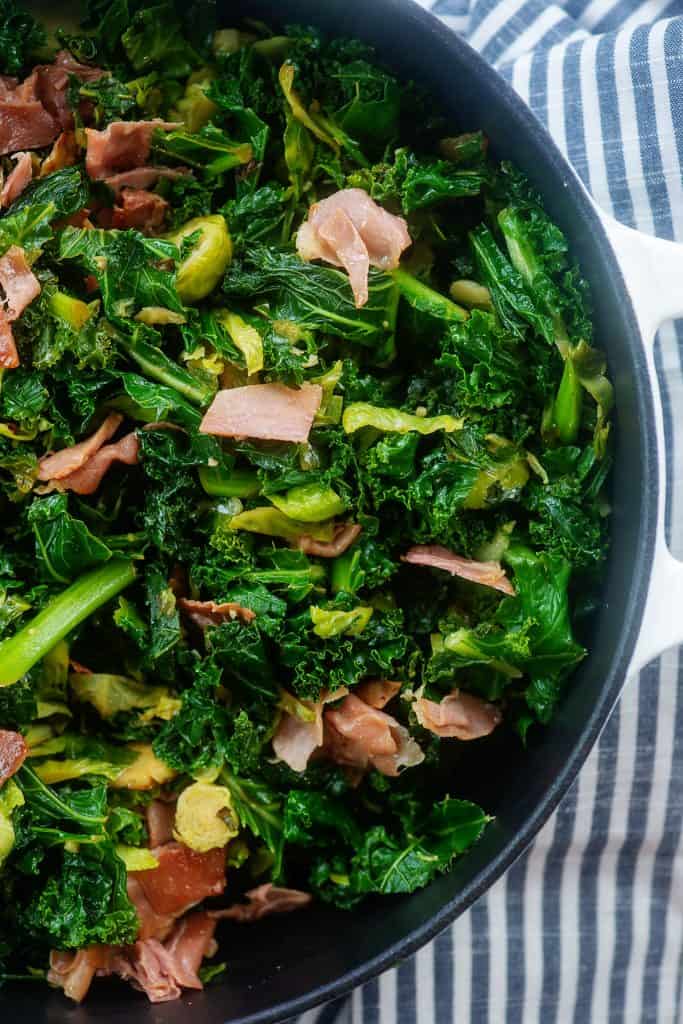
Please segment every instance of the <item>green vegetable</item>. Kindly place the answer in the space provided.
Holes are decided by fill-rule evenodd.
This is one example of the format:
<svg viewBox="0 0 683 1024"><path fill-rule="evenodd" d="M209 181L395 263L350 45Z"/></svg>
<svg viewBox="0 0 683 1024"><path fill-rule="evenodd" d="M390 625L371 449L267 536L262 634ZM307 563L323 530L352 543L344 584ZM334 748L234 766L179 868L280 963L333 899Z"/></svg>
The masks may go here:
<svg viewBox="0 0 683 1024"><path fill-rule="evenodd" d="M261 336L255 328L247 323L237 314L226 311L219 315L219 319L228 332L237 349L242 353L246 366L247 373L251 375L259 372L263 367L263 346Z"/></svg>
<svg viewBox="0 0 683 1024"><path fill-rule="evenodd" d="M179 247L187 239L192 240L192 236L198 235L189 254L179 265L176 280L177 293L184 302L193 303L203 299L217 286L232 258L232 246L225 219L218 214L205 217L195 218L188 222L173 235L171 240Z"/></svg>
<svg viewBox="0 0 683 1024"><path fill-rule="evenodd" d="M247 163L252 159L253 151L250 144L234 142L224 132L209 123L197 130L179 129L168 132L157 132L154 144L155 151L165 158L172 158L183 164L202 171L206 178L214 178L233 168Z"/></svg>
<svg viewBox="0 0 683 1024"><path fill-rule="evenodd" d="M229 530L243 530L260 534L294 540L303 534L307 534L317 540L328 541L333 538L333 527L330 522L300 521L291 518L280 510L267 507L260 507L232 516L229 521L228 526Z"/></svg>
<svg viewBox="0 0 683 1024"><path fill-rule="evenodd" d="M260 493L261 483L255 471L235 469L225 471L218 468L201 466L199 470L200 483L207 494L220 497L236 497L243 498L254 497Z"/></svg>
<svg viewBox="0 0 683 1024"><path fill-rule="evenodd" d="M56 493L34 502L29 509L27 518L35 533L37 554L49 575L58 582L65 583L85 570L112 558L112 550L89 530L84 522L69 515L66 495Z"/></svg>
<svg viewBox="0 0 683 1024"><path fill-rule="evenodd" d="M324 639L341 635L349 635L354 636L360 634L372 617L374 609L369 607L360 606L349 611L338 611L325 609L315 606L310 606L310 613L313 624L313 630L316 634Z"/></svg>
<svg viewBox="0 0 683 1024"><path fill-rule="evenodd" d="M36 617L13 636L0 643L0 687L15 683L60 640L70 633L75 627L123 589L132 583L135 577L133 564L122 559L113 559L106 564L85 574L49 603Z"/></svg>
<svg viewBox="0 0 683 1024"><path fill-rule="evenodd" d="M14 0L3 0L0 9L0 52L2 56L1 70L3 74L16 75L25 67L28 57L42 48L46 41L46 33L44 29L24 7L14 3Z"/></svg>
<svg viewBox="0 0 683 1024"><path fill-rule="evenodd" d="M10 779L0 789L0 868L14 847L15 839L15 829L12 819L13 811L17 808L22 806L25 802L22 792L15 782Z"/></svg>
<svg viewBox="0 0 683 1024"><path fill-rule="evenodd" d="M253 297L269 297L275 320L294 322L303 328L323 330L373 349L379 358L385 358L392 345L398 304L398 290L391 277L373 270L369 274L369 301L360 309L356 309L347 275L335 269L304 262L294 255L263 247L255 247L248 255L248 263L243 267L233 265L224 280L223 289L227 295L242 299Z"/></svg>
<svg viewBox="0 0 683 1024"><path fill-rule="evenodd" d="M391 276L398 286L402 297L416 310L447 321L462 321L467 319L467 311L446 297L438 293L401 267L391 271Z"/></svg>
<svg viewBox="0 0 683 1024"><path fill-rule="evenodd" d="M291 519L298 520L305 523L320 523L344 512L346 506L342 500L331 487L323 487L318 484L309 484L291 488L285 494L270 495L271 502L285 515Z"/></svg>
<svg viewBox="0 0 683 1024"><path fill-rule="evenodd" d="M382 68L370 46L294 24L275 37L259 21L224 29L212 0L89 0L83 26L54 34L55 44L103 75L68 78L64 99L75 115L75 165L33 180L0 217L0 252L20 246L41 290L12 325L20 365L2 372L0 399L0 730L20 731L30 751L24 764L0 789L0 978L46 974L50 951L129 946L138 939L138 915L127 895L127 873L156 870L145 823L150 802L174 797L174 836L199 854L223 848L233 894L269 883L303 889L343 910L372 895L408 893L429 884L476 841L490 820L485 810L459 797L481 790L481 760L549 722L587 651L609 548L612 390L585 282L562 235L521 173L494 159L482 132L455 135L428 93ZM323 259L306 262L297 254L297 234L315 202L358 187L390 214L405 216L412 244L400 267L368 270L368 302L357 309L347 270ZM103 132L116 122L152 122L146 190L115 190L86 167L85 127ZM300 442L270 441L272 409L255 401L231 437L203 435L200 423L217 392L256 385L288 387ZM495 737L473 744L435 735L418 723L411 705L418 694L437 702L455 689L494 703L504 721ZM379 717L397 755L363 757L358 744L335 742L335 712L349 715L371 681L391 681L402 690ZM50 58L34 20L0 0L1 70L24 78ZM502 563L513 594L405 563L415 545L441 545L461 558ZM92 494L79 494L40 479L47 454L105 470ZM134 434L137 465L113 462L89 440L112 410L123 422L107 445ZM299 389L313 383L322 391L318 409L304 411ZM131 166L123 149L111 173Z"/></svg>
<svg viewBox="0 0 683 1024"><path fill-rule="evenodd" d="M371 427L384 432L408 433L413 431L425 435L439 431L452 432L462 429L463 421L451 416L424 417L405 413L396 409L377 408L366 403L352 403L345 408L342 420L344 429L349 434L365 427Z"/></svg>

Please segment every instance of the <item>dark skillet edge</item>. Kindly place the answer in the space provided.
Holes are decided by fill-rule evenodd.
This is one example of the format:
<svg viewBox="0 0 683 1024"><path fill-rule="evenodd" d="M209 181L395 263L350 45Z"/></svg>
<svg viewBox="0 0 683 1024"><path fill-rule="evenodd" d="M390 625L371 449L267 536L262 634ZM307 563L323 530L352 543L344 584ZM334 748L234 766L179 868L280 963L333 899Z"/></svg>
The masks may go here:
<svg viewBox="0 0 683 1024"><path fill-rule="evenodd" d="M225 1024L275 1024L320 1005L337 999L411 955L435 937L490 888L527 848L570 788L604 727L625 683L641 624L649 585L655 542L659 486L654 407L651 391L648 385L638 388L638 415L643 457L643 478L652 484L641 494L639 548L634 554L634 580L623 624L623 641L599 701L594 704L573 752L556 776L544 800L512 841L428 921L358 968L346 972L336 980L322 985L305 995L283 1002L269 1010L255 1012ZM508 83L493 70L473 48L454 33L447 30L436 16L424 10L411 0L393 0L397 17L416 23L420 33L429 32L454 53L459 63L469 63L489 77L496 76L502 106L512 107L527 137L536 139L547 150L549 162L563 179L575 210L592 235L616 296L628 314L635 371L640 381L648 381L648 372L642 340L628 289L600 218L574 171L539 121Z"/></svg>

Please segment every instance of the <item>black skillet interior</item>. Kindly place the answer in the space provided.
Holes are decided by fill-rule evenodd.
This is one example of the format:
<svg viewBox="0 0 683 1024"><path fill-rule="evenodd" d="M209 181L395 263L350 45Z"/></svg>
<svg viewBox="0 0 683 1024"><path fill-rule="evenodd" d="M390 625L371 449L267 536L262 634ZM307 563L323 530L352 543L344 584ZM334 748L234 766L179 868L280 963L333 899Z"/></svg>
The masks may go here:
<svg viewBox="0 0 683 1024"><path fill-rule="evenodd" d="M653 415L644 360L630 301L596 214L553 144L514 94L474 52L409 0L239 0L222 4L224 25L235 25L241 16L259 17L276 27L289 23L315 24L331 34L361 37L377 47L382 62L426 85L457 130L485 129L497 156L512 160L525 171L542 194L548 210L570 238L574 253L593 289L598 341L607 352L618 398L612 553L600 612L595 623L591 655L576 676L554 723L525 750L509 736L486 742L453 779L454 792L476 795L496 818L480 844L457 864L455 870L415 896L372 902L350 915L319 906L306 913L266 920L255 926L225 926L222 952L230 967L224 981L180 1002L152 1007L141 996L111 981L94 985L85 1007L73 1007L58 993L48 993L43 986L14 988L0 993L0 1018L6 1022L105 1024L142 1022L170 1024L191 1019L194 1024L243 1024L281 1020L340 993L415 950L482 893L530 840L569 785L598 734L621 687L637 635L651 560L658 481L653 449ZM50 21L60 22L53 8Z"/></svg>

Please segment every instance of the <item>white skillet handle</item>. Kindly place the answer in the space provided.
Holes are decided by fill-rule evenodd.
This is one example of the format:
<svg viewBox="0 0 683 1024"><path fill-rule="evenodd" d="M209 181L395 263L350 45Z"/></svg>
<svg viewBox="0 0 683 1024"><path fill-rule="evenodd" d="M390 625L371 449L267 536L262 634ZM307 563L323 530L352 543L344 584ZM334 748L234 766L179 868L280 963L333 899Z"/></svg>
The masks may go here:
<svg viewBox="0 0 683 1024"><path fill-rule="evenodd" d="M661 396L654 358L654 339L657 329L666 321L683 315L683 245L639 233L623 225L601 212L601 218L610 240L632 299L644 344L655 415L659 486L656 543L650 581L641 629L628 674L639 671L652 659L674 645L683 644L683 563L672 556L665 541L665 518L667 475L664 425Z"/></svg>

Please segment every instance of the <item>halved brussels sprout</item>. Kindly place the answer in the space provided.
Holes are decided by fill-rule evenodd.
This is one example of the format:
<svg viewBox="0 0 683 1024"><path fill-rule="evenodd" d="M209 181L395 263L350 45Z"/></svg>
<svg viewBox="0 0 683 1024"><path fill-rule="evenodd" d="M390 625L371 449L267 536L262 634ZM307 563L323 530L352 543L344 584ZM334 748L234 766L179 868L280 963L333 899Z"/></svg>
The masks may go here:
<svg viewBox="0 0 683 1024"><path fill-rule="evenodd" d="M176 839L197 852L203 853L215 848L222 848L239 833L239 821L233 807L231 793L226 787L204 782L196 782L185 789L179 796L176 809L174 835Z"/></svg>
<svg viewBox="0 0 683 1024"><path fill-rule="evenodd" d="M206 297L219 283L232 259L232 244L226 221L220 214L208 216L193 218L170 236L169 240L180 248L185 239L198 232L199 236L188 256L179 264L176 277L176 291L184 303L195 303Z"/></svg>

